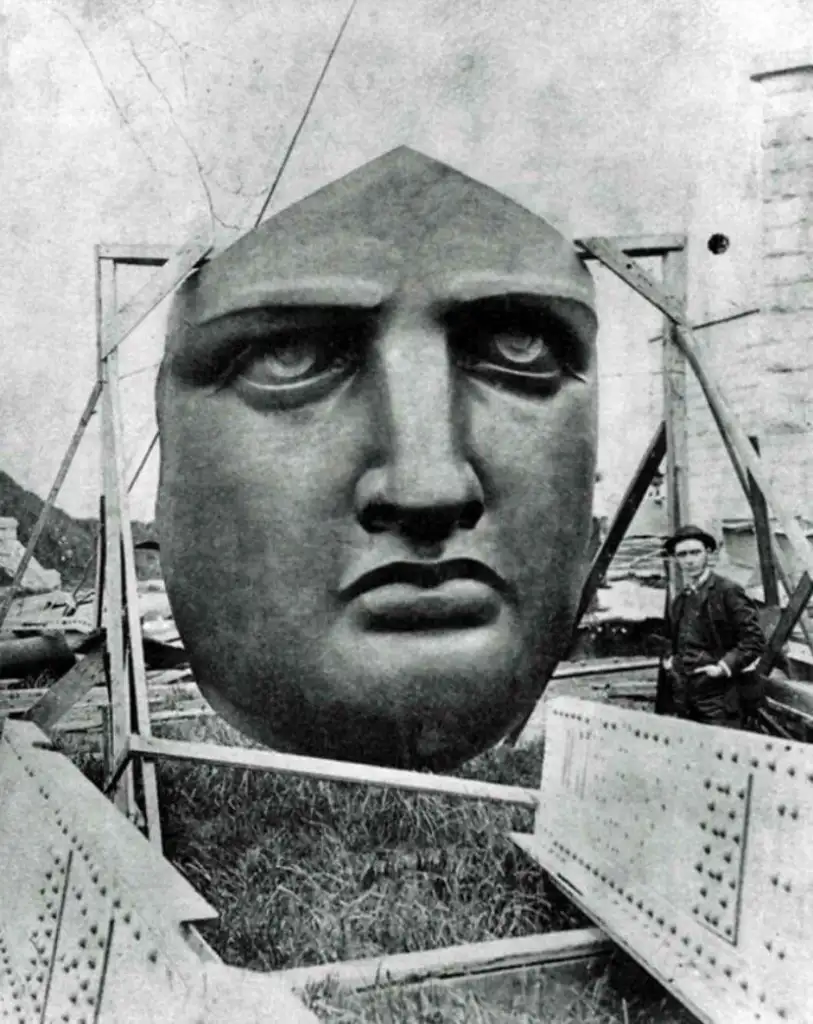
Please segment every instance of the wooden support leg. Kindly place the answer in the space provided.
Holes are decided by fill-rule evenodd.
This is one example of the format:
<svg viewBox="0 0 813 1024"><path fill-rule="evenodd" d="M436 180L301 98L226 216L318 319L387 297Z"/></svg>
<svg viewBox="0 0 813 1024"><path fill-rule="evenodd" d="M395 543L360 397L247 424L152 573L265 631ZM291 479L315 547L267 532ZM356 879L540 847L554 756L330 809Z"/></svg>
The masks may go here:
<svg viewBox="0 0 813 1024"><path fill-rule="evenodd" d="M808 573L804 572L790 597L789 603L783 610L769 639L767 648L761 659L759 668L763 672L769 672L774 665L790 635L799 620L813 593L813 580Z"/></svg>
<svg viewBox="0 0 813 1024"><path fill-rule="evenodd" d="M795 588L791 571L781 550L776 539L772 537L772 551L778 574L789 600L792 600ZM813 634L802 616L798 620L798 625L812 654L813 654Z"/></svg>
<svg viewBox="0 0 813 1024"><path fill-rule="evenodd" d="M587 610L604 576L644 498L653 481L666 452L667 436L665 425L662 421L658 426L642 458L615 514L605 539L595 557L586 578L576 616L575 627Z"/></svg>
<svg viewBox="0 0 813 1024"><path fill-rule="evenodd" d="M779 606L779 597L776 570L772 551L771 530L767 505L763 494L750 473L749 476L750 491L749 497L754 519L755 534L758 552L765 605ZM757 436L749 438L758 455L760 450Z"/></svg>
<svg viewBox="0 0 813 1024"><path fill-rule="evenodd" d="M663 379L664 417L666 428L667 473L666 478L668 529L670 534L689 520L688 425L686 398L687 370L686 360L677 340L675 327L672 321L666 316L664 327L663 352ZM663 258L663 287L681 304L685 303L687 284L687 262L685 250L667 253Z"/></svg>
<svg viewBox="0 0 813 1024"><path fill-rule="evenodd" d="M132 720L130 730L143 736L151 736L148 698L134 548L129 510L128 489L120 457L114 465L121 535L124 579L124 605L128 643L128 691ZM160 816L155 763L142 759L139 763L148 838L161 850L162 845ZM118 379L111 375L108 385L113 413L114 430L119 441L122 435L122 425ZM114 352L107 359L115 359Z"/></svg>
<svg viewBox="0 0 813 1024"><path fill-rule="evenodd" d="M131 730L131 714L125 632L123 618L124 601L121 520L116 467L119 456L112 398L109 386L110 377L118 375L118 358L115 348L107 359L101 356L109 342L105 337L105 322L101 318L101 309L115 308L115 283L113 265L106 261L97 261L97 277L100 299L98 307L98 340L103 387L102 400L102 472L105 514L104 536L105 540L104 570L105 574L103 619L106 633L108 675L110 698L110 756L114 763L126 748ZM114 794L115 805L130 818L136 809L133 771L129 766Z"/></svg>

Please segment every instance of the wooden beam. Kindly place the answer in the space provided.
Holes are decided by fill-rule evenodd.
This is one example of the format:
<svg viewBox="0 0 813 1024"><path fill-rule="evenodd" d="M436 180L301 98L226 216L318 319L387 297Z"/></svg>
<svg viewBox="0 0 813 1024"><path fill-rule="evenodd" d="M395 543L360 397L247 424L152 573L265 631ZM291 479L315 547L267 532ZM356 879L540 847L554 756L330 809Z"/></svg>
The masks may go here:
<svg viewBox="0 0 813 1024"><path fill-rule="evenodd" d="M776 569L773 557L772 533L767 505L763 494L750 473L748 476L750 487L749 499L753 514L755 532L765 604L774 607L779 606L779 596ZM761 454L757 436L751 436L749 439L756 453Z"/></svg>
<svg viewBox="0 0 813 1024"><path fill-rule="evenodd" d="M98 259L109 260L121 265L161 267L179 250L177 246L167 245L139 244L98 244L97 249Z"/></svg>
<svg viewBox="0 0 813 1024"><path fill-rule="evenodd" d="M384 985L402 985L480 976L533 967L547 967L561 962L610 954L615 948L604 932L596 928L584 928L558 932L460 945L425 951L287 969L277 972L275 976L294 991L304 991L308 986L332 982L342 991L362 991Z"/></svg>
<svg viewBox="0 0 813 1024"><path fill-rule="evenodd" d="M85 697L93 688L106 680L103 637L100 636L89 653L62 677L50 686L46 692L25 712L25 719L32 722L47 732L79 701Z"/></svg>
<svg viewBox="0 0 813 1024"><path fill-rule="evenodd" d="M103 615L107 647L107 665L110 699L110 757L114 763L126 749L131 727L131 709L128 689L126 643L123 615L124 602L121 521L117 476L118 442L114 418L114 409L109 384L110 378L118 376L118 354L114 347L107 358L102 358L108 344L106 332L110 331L113 318L103 316L102 311L116 308L114 263L96 260L97 286L99 290L98 352L103 384L102 407L102 480L105 510L105 564ZM114 796L117 807L129 818L136 809L133 770L128 768Z"/></svg>
<svg viewBox="0 0 813 1024"><path fill-rule="evenodd" d="M601 262L629 284L636 291L667 315L677 326L675 338L698 379L718 428L746 493L750 490L748 479L742 477L743 470L749 472L762 492L787 536L795 555L809 573L813 574L813 550L798 522L779 498L758 455L754 451L745 433L730 410L718 383L708 368L680 303L664 292L658 283L642 268L606 239L591 239L583 243Z"/></svg>
<svg viewBox="0 0 813 1024"><path fill-rule="evenodd" d="M131 730L149 736L150 722L144 654L144 641L142 633L134 547L129 510L128 489L120 455L121 448L120 441L123 431L118 377L111 375L106 386L110 393L113 416L113 426L117 439L114 467L121 535L124 590L124 612L127 624L128 671L126 675L131 711ZM143 795L148 838L162 850L160 810L158 802L155 766L151 763L143 763L141 767Z"/></svg>
<svg viewBox="0 0 813 1024"><path fill-rule="evenodd" d="M115 311L106 318L104 329L105 344L101 354L106 359L162 300L169 294L194 270L212 249L212 244L206 237L196 236L179 249L149 280L130 302Z"/></svg>
<svg viewBox="0 0 813 1024"><path fill-rule="evenodd" d="M639 258L658 257L663 256L671 252L681 252L686 246L686 235L677 233L628 236L617 236L612 239L613 244L628 256ZM589 260L597 258L589 248L588 243L593 240L589 237L587 240L575 239L576 247L584 250L582 254L583 258Z"/></svg>
<svg viewBox="0 0 813 1024"><path fill-rule="evenodd" d="M634 657L636 658L598 659L585 664L562 662L553 673L552 680L559 680L600 675L610 675L633 671L641 671L656 668L661 659L648 657Z"/></svg>
<svg viewBox="0 0 813 1024"><path fill-rule="evenodd" d="M50 515L57 497L66 477L90 419L94 413L101 391L101 384L97 381L91 390L76 428L60 465L54 481L44 503L29 539L24 553L16 569L8 590L0 607L0 627L5 620L34 553L35 548Z"/></svg>
<svg viewBox="0 0 813 1024"><path fill-rule="evenodd" d="M537 791L525 787L487 783L475 780L281 753L266 750L179 741L132 735L129 742L129 755L240 768L313 778L335 782L347 782L398 789L417 793L439 795L509 804L535 809L538 804Z"/></svg>
<svg viewBox="0 0 813 1024"><path fill-rule="evenodd" d="M583 587L574 625L577 625L587 610L604 576L643 500L666 453L666 428L662 421L653 435L617 509L604 541L594 558Z"/></svg>
<svg viewBox="0 0 813 1024"><path fill-rule="evenodd" d="M668 531L670 535L689 520L688 412L686 399L687 371L686 360L675 336L674 323L665 317L662 355L664 416L666 427L666 454L667 458L666 487ZM687 288L687 265L686 250L666 254L663 258L663 286L672 298L685 307Z"/></svg>
<svg viewBox="0 0 813 1024"><path fill-rule="evenodd" d="M779 544L775 537L772 537L772 552L778 575L784 589L790 601L795 588L795 584L792 573ZM798 623L801 632L812 654L813 654L813 634L802 616Z"/></svg>

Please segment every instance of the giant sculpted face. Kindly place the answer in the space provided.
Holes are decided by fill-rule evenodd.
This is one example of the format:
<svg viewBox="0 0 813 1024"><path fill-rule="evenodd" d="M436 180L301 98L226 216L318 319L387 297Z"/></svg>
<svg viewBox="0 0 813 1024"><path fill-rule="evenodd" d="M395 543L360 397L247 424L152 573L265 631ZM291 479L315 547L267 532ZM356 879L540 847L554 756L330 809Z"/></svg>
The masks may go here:
<svg viewBox="0 0 813 1024"><path fill-rule="evenodd" d="M546 222L482 184L409 149L397 149L276 215L215 258L186 283L175 299L157 391L162 454L158 512L164 573L174 614L203 693L224 717L246 733L280 750L411 767L448 768L494 743L533 706L567 644L582 578L590 521L596 435L595 334L592 281L571 245Z"/></svg>

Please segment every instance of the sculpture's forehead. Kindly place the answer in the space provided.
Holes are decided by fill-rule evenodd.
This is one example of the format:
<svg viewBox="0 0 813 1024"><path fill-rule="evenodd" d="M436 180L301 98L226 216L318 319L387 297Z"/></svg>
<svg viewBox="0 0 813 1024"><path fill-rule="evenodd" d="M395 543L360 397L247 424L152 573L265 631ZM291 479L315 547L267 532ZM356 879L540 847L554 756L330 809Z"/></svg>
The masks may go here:
<svg viewBox="0 0 813 1024"><path fill-rule="evenodd" d="M195 319L207 319L236 304L261 302L263 293L307 282L336 278L351 279L385 295L419 282L424 287L443 289L444 284L505 280L509 291L530 282L529 289L594 305L592 280L571 244L547 222L495 190L419 153L403 148L377 159L286 209L243 237L203 269L186 292L194 291Z"/></svg>

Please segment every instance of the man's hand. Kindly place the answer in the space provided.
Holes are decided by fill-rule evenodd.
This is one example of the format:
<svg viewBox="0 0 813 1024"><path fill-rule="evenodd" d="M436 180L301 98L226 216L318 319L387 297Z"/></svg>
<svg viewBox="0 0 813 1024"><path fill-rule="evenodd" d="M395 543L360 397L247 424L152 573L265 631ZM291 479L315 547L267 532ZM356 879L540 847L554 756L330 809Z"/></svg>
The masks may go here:
<svg viewBox="0 0 813 1024"><path fill-rule="evenodd" d="M704 675L709 678L721 678L727 674L724 668L719 664L711 664L713 665L703 666L693 671L692 675Z"/></svg>

